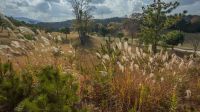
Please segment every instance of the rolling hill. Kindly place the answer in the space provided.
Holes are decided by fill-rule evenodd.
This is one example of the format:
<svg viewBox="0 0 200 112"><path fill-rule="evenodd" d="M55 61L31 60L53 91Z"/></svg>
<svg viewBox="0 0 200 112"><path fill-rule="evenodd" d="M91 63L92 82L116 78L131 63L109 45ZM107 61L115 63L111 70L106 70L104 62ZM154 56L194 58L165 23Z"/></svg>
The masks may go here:
<svg viewBox="0 0 200 112"><path fill-rule="evenodd" d="M37 24L38 26L43 28L51 30L55 30L65 27L71 27L73 22L73 20L67 20L69 21L57 22L41 22ZM107 24L111 22L119 22L119 23L123 21L125 18L115 17L114 18L100 19L94 19L95 24L96 23Z"/></svg>

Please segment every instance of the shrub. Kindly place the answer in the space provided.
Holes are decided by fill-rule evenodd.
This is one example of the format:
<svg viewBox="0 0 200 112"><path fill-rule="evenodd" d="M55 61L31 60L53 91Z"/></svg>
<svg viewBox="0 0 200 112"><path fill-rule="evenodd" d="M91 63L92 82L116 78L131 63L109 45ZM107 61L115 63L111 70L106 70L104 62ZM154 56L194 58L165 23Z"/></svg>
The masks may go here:
<svg viewBox="0 0 200 112"><path fill-rule="evenodd" d="M25 37L25 39L30 40L34 40L36 39L32 36L34 35L27 34L23 36Z"/></svg>
<svg viewBox="0 0 200 112"><path fill-rule="evenodd" d="M39 112L43 111L52 112L71 112L82 111L80 106L79 109L75 106L79 104L79 98L77 92L78 88L78 84L75 79L71 74L63 73L62 72L60 68L54 68L50 66L43 68L45 69L41 69L35 70L26 68L25 70L17 72L14 71L10 62L6 63L0 63L0 112L22 112L26 111L31 112ZM82 110L85 111L87 110Z"/></svg>
<svg viewBox="0 0 200 112"><path fill-rule="evenodd" d="M76 111L75 107L74 107L77 102L79 101L76 93L78 89L78 84L76 83L74 78L69 74L63 74L59 69L55 69L52 67L46 67L37 75L38 81L36 86L34 90L32 95L30 95L27 99L20 103L20 107L23 107L22 111L34 111L32 112L38 111L57 112L65 112Z"/></svg>
<svg viewBox="0 0 200 112"><path fill-rule="evenodd" d="M32 78L27 74L19 74L14 71L10 62L6 63L0 63L0 112L13 112L19 103L22 101L29 95L32 88Z"/></svg>

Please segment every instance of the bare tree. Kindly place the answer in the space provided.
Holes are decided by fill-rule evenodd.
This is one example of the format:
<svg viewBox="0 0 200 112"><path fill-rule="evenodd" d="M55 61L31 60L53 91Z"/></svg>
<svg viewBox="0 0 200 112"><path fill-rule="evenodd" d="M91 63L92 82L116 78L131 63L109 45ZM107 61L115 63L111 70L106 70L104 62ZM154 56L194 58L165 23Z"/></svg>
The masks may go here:
<svg viewBox="0 0 200 112"><path fill-rule="evenodd" d="M142 22L140 21L142 18L142 14L138 13L134 13L130 15L130 17L125 20L123 24L124 26L124 28L128 33L131 37L132 39L132 43L133 41L133 40L137 35L137 34L139 31L139 24Z"/></svg>
<svg viewBox="0 0 200 112"><path fill-rule="evenodd" d="M194 52L194 56L196 56L198 48L199 48L200 44L200 34L198 33L194 33L196 34L188 34L190 42L193 47Z"/></svg>
<svg viewBox="0 0 200 112"><path fill-rule="evenodd" d="M132 43L133 41L133 39L136 35L138 31L139 27L139 26L135 19L129 18L125 21L124 22L124 27L125 29L131 37L132 39Z"/></svg>
<svg viewBox="0 0 200 112"><path fill-rule="evenodd" d="M90 13L92 9L93 8L89 5L91 2L91 0L68 0L70 3L73 9L73 13L74 13L76 19L75 20L75 28L78 32L80 41L83 46L86 42L86 37L87 29L89 21L92 17L90 14Z"/></svg>

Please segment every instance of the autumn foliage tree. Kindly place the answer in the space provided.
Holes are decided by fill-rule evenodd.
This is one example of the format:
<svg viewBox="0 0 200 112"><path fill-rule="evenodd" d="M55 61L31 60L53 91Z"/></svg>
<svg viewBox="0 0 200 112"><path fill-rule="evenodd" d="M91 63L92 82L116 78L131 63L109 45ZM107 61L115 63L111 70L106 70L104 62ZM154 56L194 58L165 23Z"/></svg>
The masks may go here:
<svg viewBox="0 0 200 112"><path fill-rule="evenodd" d="M119 23L112 22L108 24L107 27L108 30L110 35L114 37L116 37L118 32L122 29L120 29L121 24Z"/></svg>
<svg viewBox="0 0 200 112"><path fill-rule="evenodd" d="M124 28L128 33L130 37L131 35L132 42L133 40L133 39L137 34L139 30L139 20L136 18L130 18L126 19L123 23Z"/></svg>

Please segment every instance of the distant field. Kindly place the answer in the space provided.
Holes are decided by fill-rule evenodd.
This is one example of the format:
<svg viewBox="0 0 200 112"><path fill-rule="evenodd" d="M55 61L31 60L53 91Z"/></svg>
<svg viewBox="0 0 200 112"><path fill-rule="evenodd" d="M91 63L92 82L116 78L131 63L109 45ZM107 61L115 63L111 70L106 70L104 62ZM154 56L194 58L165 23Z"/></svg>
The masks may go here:
<svg viewBox="0 0 200 112"><path fill-rule="evenodd" d="M192 46L190 38L196 36L196 38L200 39L200 34L200 33L187 33L183 34L185 35L185 40L183 44L183 45L177 47L180 48L189 49L193 49L193 46ZM199 45L198 50L200 50L200 46ZM199 36L199 37L197 36L198 34Z"/></svg>

